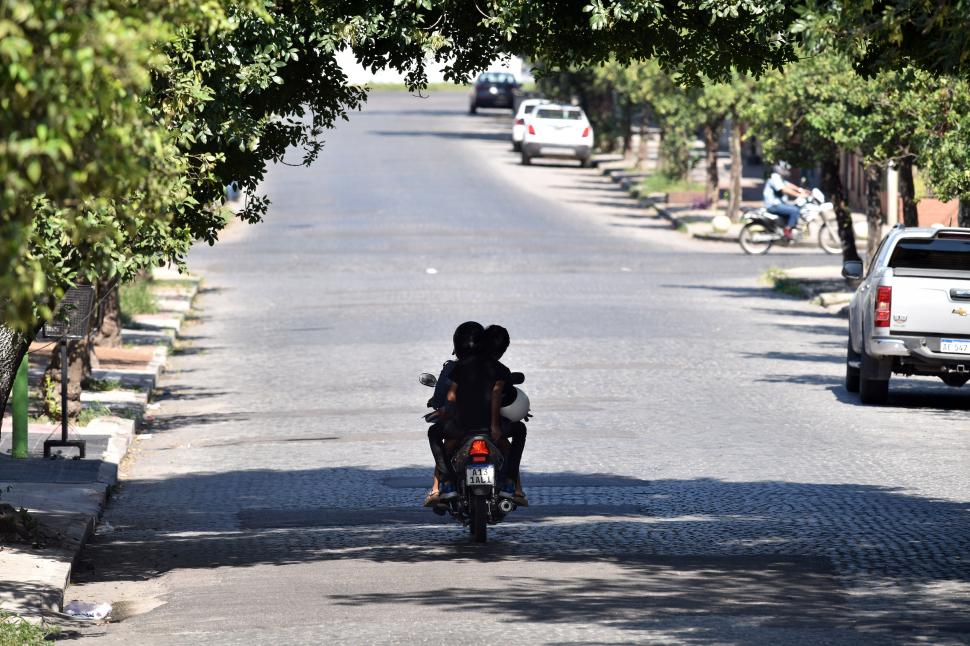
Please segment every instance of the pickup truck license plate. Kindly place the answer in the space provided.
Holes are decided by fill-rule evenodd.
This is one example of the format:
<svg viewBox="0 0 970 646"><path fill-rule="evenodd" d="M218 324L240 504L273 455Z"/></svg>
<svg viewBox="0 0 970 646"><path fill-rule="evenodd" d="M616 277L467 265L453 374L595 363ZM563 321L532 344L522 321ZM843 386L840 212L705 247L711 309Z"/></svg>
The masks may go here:
<svg viewBox="0 0 970 646"><path fill-rule="evenodd" d="M960 354L970 354L970 340L952 339L947 339L945 338L940 340L940 352Z"/></svg>
<svg viewBox="0 0 970 646"><path fill-rule="evenodd" d="M466 485L494 485L494 465L483 465L481 466L468 466L466 472Z"/></svg>

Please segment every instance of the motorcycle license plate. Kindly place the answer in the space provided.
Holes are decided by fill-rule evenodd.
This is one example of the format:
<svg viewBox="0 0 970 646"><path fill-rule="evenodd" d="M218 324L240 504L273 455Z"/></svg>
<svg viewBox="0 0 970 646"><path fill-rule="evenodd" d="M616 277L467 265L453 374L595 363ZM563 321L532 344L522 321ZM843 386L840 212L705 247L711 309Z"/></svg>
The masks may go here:
<svg viewBox="0 0 970 646"><path fill-rule="evenodd" d="M940 351L945 353L966 354L970 354L970 340L956 339L949 339L945 338L940 340Z"/></svg>
<svg viewBox="0 0 970 646"><path fill-rule="evenodd" d="M466 485L494 485L494 465L482 465L480 466L468 466L466 473Z"/></svg>

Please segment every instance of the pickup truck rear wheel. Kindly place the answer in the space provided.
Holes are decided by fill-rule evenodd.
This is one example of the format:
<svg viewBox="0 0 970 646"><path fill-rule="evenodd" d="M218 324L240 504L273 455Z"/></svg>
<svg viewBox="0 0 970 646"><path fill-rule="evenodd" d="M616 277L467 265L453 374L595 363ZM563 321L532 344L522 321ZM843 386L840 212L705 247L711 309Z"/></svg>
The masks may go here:
<svg viewBox="0 0 970 646"><path fill-rule="evenodd" d="M861 356L861 361L862 365L860 375L859 389L860 401L865 404L884 404L888 396L888 390L889 380L867 378L867 374L879 373L875 366L878 361L867 354L864 347Z"/></svg>
<svg viewBox="0 0 970 646"><path fill-rule="evenodd" d="M847 345L846 367L845 378L845 387L848 392L855 393L859 392L860 386L860 368L851 366L851 362L858 362L860 359L859 355L852 348L851 338L849 338Z"/></svg>

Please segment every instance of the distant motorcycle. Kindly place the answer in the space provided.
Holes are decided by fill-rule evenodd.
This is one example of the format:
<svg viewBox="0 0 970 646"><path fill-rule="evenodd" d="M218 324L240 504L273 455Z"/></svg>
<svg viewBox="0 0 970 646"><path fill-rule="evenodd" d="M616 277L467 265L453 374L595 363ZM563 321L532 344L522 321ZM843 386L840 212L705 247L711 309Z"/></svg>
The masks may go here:
<svg viewBox="0 0 970 646"><path fill-rule="evenodd" d="M787 218L770 213L763 207L747 211L742 217L744 223L739 236L739 244L745 253L755 255L767 254L773 244L778 243L789 245L811 235L813 229L817 228L817 240L821 249L829 254L841 253L841 244L834 218L834 206L825 200L824 194L816 187L809 197L800 198L793 203L801 209L799 219L790 239L784 236L784 229L787 225Z"/></svg>
<svg viewBox="0 0 970 646"><path fill-rule="evenodd" d="M500 496L500 476L504 462L504 455L492 440L489 428L473 430L465 439L459 449L449 457L456 477L457 497L441 503L434 508L435 513L449 513L456 520L468 528L475 542L484 543L487 539L487 526L502 521L507 514L517 509L516 503L511 499ZM503 400L502 415L508 417L514 411L528 413L529 399L520 388L514 388L515 394L508 400ZM418 382L433 388L437 383L436 377L429 373L421 373ZM524 380L522 373L513 373L512 384L521 384ZM424 416L425 421L432 422L436 420L437 410ZM511 421L522 420L523 415ZM427 406L432 406L430 399Z"/></svg>

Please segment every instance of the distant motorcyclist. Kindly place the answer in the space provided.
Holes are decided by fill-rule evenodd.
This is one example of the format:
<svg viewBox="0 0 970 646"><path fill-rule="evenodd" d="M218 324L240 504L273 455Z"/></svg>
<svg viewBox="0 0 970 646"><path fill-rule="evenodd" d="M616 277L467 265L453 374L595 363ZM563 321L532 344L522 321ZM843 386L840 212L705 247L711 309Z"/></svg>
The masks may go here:
<svg viewBox="0 0 970 646"><path fill-rule="evenodd" d="M785 198L807 197L811 193L787 180L791 174L791 165L784 161L779 161L773 167L771 175L766 181L763 192L764 206L769 213L787 218L787 224L784 228L784 235L787 239L791 239L794 229L797 225L801 210L800 208Z"/></svg>

